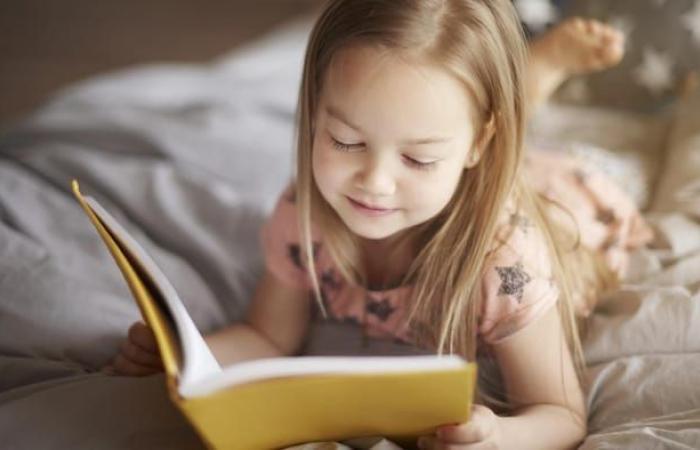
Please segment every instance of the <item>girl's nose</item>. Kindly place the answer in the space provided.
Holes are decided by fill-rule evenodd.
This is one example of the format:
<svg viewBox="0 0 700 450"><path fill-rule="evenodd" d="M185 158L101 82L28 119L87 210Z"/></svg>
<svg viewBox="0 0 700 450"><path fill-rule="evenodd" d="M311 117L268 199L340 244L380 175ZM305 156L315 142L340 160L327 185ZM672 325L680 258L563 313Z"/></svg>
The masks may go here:
<svg viewBox="0 0 700 450"><path fill-rule="evenodd" d="M375 156L366 159L360 171L358 185L366 194L375 197L382 197L394 195L396 185L392 171L391 162L387 158L383 158Z"/></svg>

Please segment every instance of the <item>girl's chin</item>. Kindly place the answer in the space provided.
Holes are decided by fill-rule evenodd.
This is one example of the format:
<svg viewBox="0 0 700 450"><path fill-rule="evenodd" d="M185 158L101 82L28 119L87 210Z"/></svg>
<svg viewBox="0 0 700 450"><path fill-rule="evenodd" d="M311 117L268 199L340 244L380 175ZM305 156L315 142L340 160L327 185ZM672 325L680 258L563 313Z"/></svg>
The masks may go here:
<svg viewBox="0 0 700 450"><path fill-rule="evenodd" d="M393 228L389 228L385 226L380 226L378 225L374 226L366 223L359 226L356 224L352 224L346 222L350 230L357 236L364 239L373 240L380 240L385 239L395 234L397 230Z"/></svg>

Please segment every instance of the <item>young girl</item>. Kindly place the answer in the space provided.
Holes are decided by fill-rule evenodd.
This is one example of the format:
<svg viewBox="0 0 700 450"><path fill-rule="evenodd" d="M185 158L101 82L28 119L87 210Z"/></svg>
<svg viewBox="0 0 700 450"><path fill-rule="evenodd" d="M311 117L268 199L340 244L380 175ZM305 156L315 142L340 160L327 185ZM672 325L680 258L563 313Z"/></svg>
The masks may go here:
<svg viewBox="0 0 700 450"><path fill-rule="evenodd" d="M627 251L650 240L650 232L628 198L595 171L554 155L522 152L527 93L533 104L544 99L568 75L612 65L622 57L622 35L599 23L578 19L565 22L533 45L528 73L524 72L527 53L520 25L509 0L330 0L314 27L307 50L299 99L296 179L283 194L260 235L267 265L245 320L206 338L216 356L224 366L238 360L296 354L303 343L314 305L335 319L357 323L373 336L399 340L475 360L478 354L496 361L502 378L506 404L484 395L485 404L476 405L468 424L446 424L419 441L420 448L561 448L574 446L586 433L586 413L580 380L583 363L574 312L586 313L597 293L625 274ZM117 373L148 375L160 368L151 331L142 324L135 324L112 367Z"/></svg>

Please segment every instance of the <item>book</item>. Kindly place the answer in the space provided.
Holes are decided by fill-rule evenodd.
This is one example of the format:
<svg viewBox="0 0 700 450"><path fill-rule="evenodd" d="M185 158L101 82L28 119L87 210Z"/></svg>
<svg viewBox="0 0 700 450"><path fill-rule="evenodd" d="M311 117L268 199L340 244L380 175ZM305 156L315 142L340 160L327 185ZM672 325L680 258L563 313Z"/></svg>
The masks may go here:
<svg viewBox="0 0 700 450"><path fill-rule="evenodd" d="M73 180L72 191L116 262L145 321L154 333L163 363L169 397L209 447L251 450L281 448L308 442L337 441L366 436L382 436L400 443L414 444L416 437L432 433L438 425L467 422L471 410L476 380L476 364L453 355L389 356L304 356L258 359L221 367L192 320L175 289L150 256L95 198L82 195L77 181Z"/></svg>

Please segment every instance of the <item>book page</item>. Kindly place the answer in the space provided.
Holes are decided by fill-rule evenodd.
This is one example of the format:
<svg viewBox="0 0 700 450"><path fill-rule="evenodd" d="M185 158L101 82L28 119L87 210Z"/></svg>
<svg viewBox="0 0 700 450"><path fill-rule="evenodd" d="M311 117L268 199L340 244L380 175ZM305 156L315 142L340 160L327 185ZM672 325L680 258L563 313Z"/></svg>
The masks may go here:
<svg viewBox="0 0 700 450"><path fill-rule="evenodd" d="M181 395L186 398L205 396L227 387L275 378L297 377L315 375L357 375L421 373L440 372L463 369L469 364L459 356L418 355L420 356L344 356L288 357L270 358L241 362L226 367L219 373L202 379L198 382L179 389Z"/></svg>
<svg viewBox="0 0 700 450"><path fill-rule="evenodd" d="M140 266L135 268L151 279L150 284L156 288L168 311L169 315L173 320L182 349L183 361L178 388L191 385L220 372L221 368L199 331L196 327L175 289L155 263L146 252L112 216L92 197L84 196L85 201L109 230L123 251L132 262Z"/></svg>

